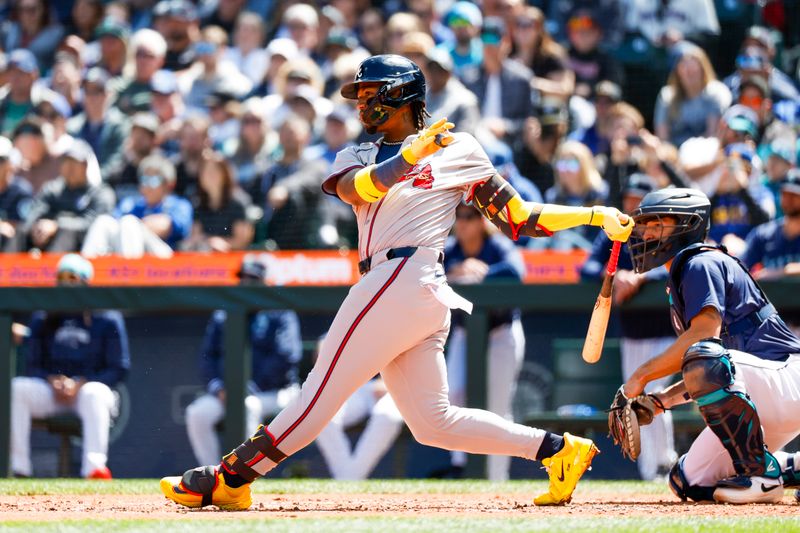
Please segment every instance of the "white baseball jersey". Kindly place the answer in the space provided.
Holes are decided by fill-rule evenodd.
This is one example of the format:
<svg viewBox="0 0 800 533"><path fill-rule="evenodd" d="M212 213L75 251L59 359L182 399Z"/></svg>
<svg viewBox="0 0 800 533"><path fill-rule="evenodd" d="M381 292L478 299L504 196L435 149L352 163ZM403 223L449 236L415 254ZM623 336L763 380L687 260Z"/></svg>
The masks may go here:
<svg viewBox="0 0 800 533"><path fill-rule="evenodd" d="M493 175L495 171L486 153L474 137L466 133L453 133L454 141L444 149L419 161L402 180L390 188L386 196L376 202L354 207L359 227L359 253L362 259L370 256L378 251L405 246L422 246L442 251L446 237L455 221L455 208L473 185L484 181ZM375 163L380 146L379 141L348 148L338 153L333 165L333 172L322 188L330 194L335 188L335 180L351 170L362 168ZM406 137L403 147L410 143L416 136Z"/></svg>

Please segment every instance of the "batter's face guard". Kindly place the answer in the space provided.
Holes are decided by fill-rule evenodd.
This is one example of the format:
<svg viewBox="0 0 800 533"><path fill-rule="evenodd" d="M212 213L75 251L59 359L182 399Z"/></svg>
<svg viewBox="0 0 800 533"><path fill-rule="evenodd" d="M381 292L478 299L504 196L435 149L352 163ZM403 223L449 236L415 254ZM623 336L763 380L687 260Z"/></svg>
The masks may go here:
<svg viewBox="0 0 800 533"><path fill-rule="evenodd" d="M648 193L633 214L635 225L634 230L628 242L628 246L634 268L637 273L643 273L664 264L675 256L682 249L694 243L703 242L710 227L710 202L702 192L691 189L674 188Z"/></svg>
<svg viewBox="0 0 800 533"><path fill-rule="evenodd" d="M425 79L419 67L410 60L402 56L390 54L371 56L363 61L360 65L353 82L343 86L341 90L342 96L349 99L358 99L359 88L364 84L369 84L378 87L375 95L369 98L360 113L360 119L369 133L374 133L378 127L387 122L392 115L403 106L417 100L424 102L426 88Z"/></svg>

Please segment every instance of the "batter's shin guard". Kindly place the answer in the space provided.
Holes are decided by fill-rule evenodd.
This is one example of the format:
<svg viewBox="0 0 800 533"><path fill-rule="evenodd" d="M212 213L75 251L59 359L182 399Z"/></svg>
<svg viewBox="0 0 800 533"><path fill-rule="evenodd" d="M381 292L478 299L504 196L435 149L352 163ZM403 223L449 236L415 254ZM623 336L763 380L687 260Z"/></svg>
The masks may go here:
<svg viewBox="0 0 800 533"><path fill-rule="evenodd" d="M276 465L288 457L274 445L274 439L265 426L261 425L252 437L248 439L229 454L224 457L221 464L224 469L243 478L248 484L264 474L258 472L255 467L262 461L266 460L270 461Z"/></svg>
<svg viewBox="0 0 800 533"><path fill-rule="evenodd" d="M716 339L697 342L687 350L682 367L683 378L689 395L698 404L699 410L707 425L717 436L730 455L737 475L750 477L755 476L775 477L780 473L775 458L766 451L763 435L758 414L754 405L746 395L729 389L734 382L735 370L726 349Z"/></svg>

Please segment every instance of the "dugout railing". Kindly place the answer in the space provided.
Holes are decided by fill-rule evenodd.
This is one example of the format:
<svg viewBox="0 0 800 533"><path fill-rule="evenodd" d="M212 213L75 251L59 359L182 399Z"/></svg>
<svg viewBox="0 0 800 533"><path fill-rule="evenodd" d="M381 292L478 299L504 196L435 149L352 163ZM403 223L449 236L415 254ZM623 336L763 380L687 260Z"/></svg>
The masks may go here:
<svg viewBox="0 0 800 533"><path fill-rule="evenodd" d="M0 288L0 409L0 478L9 476L9 443L11 384L15 365L11 334L12 314L36 311L70 311L94 309L117 309L124 312L178 313L187 312L209 312L216 309L225 309L228 313L225 341L226 358L224 364L226 380L226 421L223 439L223 449L232 449L240 443L245 430L244 400L250 368L250 355L246 342L247 312L263 309L291 309L306 313L332 313L336 311L350 288L343 286L317 287L177 287L62 287ZM583 283L571 285L524 285L502 282L479 285L457 287L458 292L476 304L473 313L467 319L467 398L470 407L484 407L486 403L486 364L485 349L488 338L489 313L493 310L519 308L526 313L583 313L586 325L600 285ZM765 282L762 286L780 311L800 311L800 278ZM632 309L663 309L667 304L663 286L651 285L625 305ZM467 475L482 478L485 474L485 459L479 456L470 456ZM555 417L550 419L554 426L569 422L568 417Z"/></svg>

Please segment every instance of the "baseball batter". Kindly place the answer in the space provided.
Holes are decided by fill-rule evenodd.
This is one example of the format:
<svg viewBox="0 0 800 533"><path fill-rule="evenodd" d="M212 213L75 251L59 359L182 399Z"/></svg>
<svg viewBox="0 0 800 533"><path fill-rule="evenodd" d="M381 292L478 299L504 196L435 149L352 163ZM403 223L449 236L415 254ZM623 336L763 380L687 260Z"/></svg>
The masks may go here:
<svg viewBox="0 0 800 533"><path fill-rule="evenodd" d="M638 397L649 382L681 371L683 380L661 392L646 397L644 402L653 401L655 413L694 400L708 426L670 471L669 482L674 493L683 500L741 503L781 501L784 487L798 486L800 463L795 467L796 457L777 451L800 433L800 340L790 331L743 264L728 254L724 248L703 243L710 225L710 201L701 191L675 188L648 193L635 213L636 231L628 245L636 272L643 273L666 263L670 272L667 286L674 327L679 336L671 346L635 370L621 390L626 398Z"/></svg>
<svg viewBox="0 0 800 533"><path fill-rule="evenodd" d="M455 207L465 198L509 236L546 236L558 230L589 224L603 227L612 239L626 241L632 230L632 220L612 207L570 207L524 202L513 188L494 170L479 143L469 134L449 132L454 125L443 119L425 128L425 80L418 66L402 56L380 55L363 60L353 81L341 89L343 97L356 100L360 119L368 132L383 134L381 141L345 149L336 156L333 174L324 182L323 189L353 206L359 226L360 281L351 288L322 344L318 360L302 386L301 393L266 426L222 459L221 465L200 467L161 481L161 489L168 498L187 507L214 505L227 510L246 509L251 503L249 484L313 441L352 393L379 372L415 439L424 444L479 454L503 454L541 461L550 473L549 491L534 500L539 505L568 503L577 483L598 451L590 440L568 434L560 435L517 424L487 411L454 407L449 402L443 350L450 326L450 308L470 309L471 305L448 287L442 266L444 241L455 219Z"/></svg>

